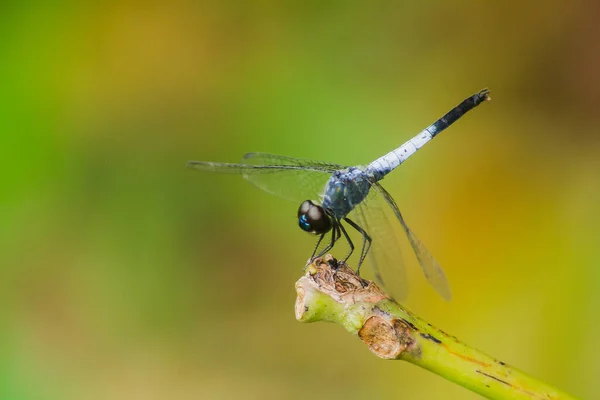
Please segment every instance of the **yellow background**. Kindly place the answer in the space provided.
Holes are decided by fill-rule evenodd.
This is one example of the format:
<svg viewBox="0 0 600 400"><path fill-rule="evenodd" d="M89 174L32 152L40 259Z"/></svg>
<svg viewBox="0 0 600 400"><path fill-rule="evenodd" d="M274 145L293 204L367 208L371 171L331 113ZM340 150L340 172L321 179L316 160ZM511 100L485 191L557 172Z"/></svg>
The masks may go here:
<svg viewBox="0 0 600 400"><path fill-rule="evenodd" d="M600 255L600 47L599 2L433 1L428 2L280 1L54 3L4 2L0 10L0 397L4 399L223 399L341 398L474 399L478 396L410 364L377 360L357 339L333 324L302 325L294 320L294 284L312 248L313 240L297 228L296 205L267 195L235 176L203 174L184 168L189 159L235 162L247 151L262 151L349 164L363 164L397 147L475 91L489 86L493 100L474 110L384 180L410 224L445 269L453 290L454 300L446 304L427 285L406 252L413 286L406 304L424 318L472 345L579 397L597 398L600 372Z"/></svg>

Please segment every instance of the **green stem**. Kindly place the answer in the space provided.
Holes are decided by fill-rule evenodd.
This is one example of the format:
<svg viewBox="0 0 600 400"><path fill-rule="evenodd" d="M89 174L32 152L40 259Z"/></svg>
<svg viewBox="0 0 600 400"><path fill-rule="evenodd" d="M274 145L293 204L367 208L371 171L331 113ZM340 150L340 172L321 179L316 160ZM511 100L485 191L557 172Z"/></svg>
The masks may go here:
<svg viewBox="0 0 600 400"><path fill-rule="evenodd" d="M295 283L298 296L296 303L296 318L302 322L330 321L340 324L350 332L358 335L374 354L382 358L404 360L417 365L490 399L575 399L573 397L531 377L523 372L461 342L456 338L434 327L393 300L373 283L357 276L346 264L334 269L327 262L331 256L327 256L323 259L318 259L308 268L306 274Z"/></svg>

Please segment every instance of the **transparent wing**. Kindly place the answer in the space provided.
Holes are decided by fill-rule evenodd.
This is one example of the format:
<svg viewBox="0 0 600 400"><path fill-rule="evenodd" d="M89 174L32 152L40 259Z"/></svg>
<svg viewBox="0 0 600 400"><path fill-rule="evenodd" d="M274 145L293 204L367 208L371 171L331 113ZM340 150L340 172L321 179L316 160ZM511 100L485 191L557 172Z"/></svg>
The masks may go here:
<svg viewBox="0 0 600 400"><path fill-rule="evenodd" d="M277 173L244 174L244 178L263 190L280 197L296 202L301 202L308 199L315 200L320 200L320 197L331 174L338 169L343 169L345 166L318 161L294 158L285 156L256 152L244 154L244 161L256 166L268 169L275 166L279 168L284 167L287 171L285 174Z"/></svg>
<svg viewBox="0 0 600 400"><path fill-rule="evenodd" d="M376 281L380 284L397 300L403 300L408 293L408 288L405 267L402 256L400 244L384 208L385 204L376 190L371 190L367 198L356 207L351 217L356 217L358 225L362 227L372 238L372 244L366 259L367 267L373 271Z"/></svg>
<svg viewBox="0 0 600 400"><path fill-rule="evenodd" d="M420 265L427 280L434 288L445 300L449 301L452 297L450 288L446 277L441 267L413 232L407 225L402 216L395 202L389 193L378 183L374 183L373 187L385 200L392 209L397 218L400 222L418 259Z"/></svg>
<svg viewBox="0 0 600 400"><path fill-rule="evenodd" d="M243 157L249 164L267 166L293 166L314 170L331 173L335 171L346 167L342 165L320 161L297 158L260 152L253 152L249 153L246 153Z"/></svg>
<svg viewBox="0 0 600 400"><path fill-rule="evenodd" d="M239 174L256 186L267 192L294 202L301 202L308 199L318 200L332 172L345 167L340 165L276 155L265 153L249 153L244 156L243 163L238 164L192 161L188 162L188 166L195 169L213 172Z"/></svg>

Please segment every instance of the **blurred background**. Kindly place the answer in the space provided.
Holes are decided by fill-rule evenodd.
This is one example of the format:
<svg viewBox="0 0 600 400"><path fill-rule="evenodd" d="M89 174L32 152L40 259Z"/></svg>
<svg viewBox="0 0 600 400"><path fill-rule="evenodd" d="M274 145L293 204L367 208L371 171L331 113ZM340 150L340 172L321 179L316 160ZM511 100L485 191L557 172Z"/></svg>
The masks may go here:
<svg viewBox="0 0 600 400"><path fill-rule="evenodd" d="M405 254L412 282L406 305L433 324L508 363L579 397L598 396L600 309L600 110L600 3L592 1L508 2L285 2L267 1L82 2L44 3L5 1L0 7L0 399L198 399L363 398L475 399L479 397L413 365L376 359L358 339L334 324L299 324L294 317L295 285L314 240L297 228L295 204L267 195L237 176L203 174L184 167L189 159L235 162L247 151L262 151L347 164L364 164L403 143L472 93L489 86L493 99L469 114L384 180L411 226L445 269L455 297L447 304L429 288L409 253Z"/></svg>

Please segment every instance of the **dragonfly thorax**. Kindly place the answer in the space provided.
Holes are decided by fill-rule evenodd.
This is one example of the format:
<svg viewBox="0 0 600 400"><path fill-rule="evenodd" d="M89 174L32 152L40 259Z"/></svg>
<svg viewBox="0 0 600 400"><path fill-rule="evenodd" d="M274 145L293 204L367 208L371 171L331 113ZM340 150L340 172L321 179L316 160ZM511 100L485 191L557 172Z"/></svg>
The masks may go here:
<svg viewBox="0 0 600 400"><path fill-rule="evenodd" d="M371 181L368 174L358 167L351 167L347 169L335 171L327 183L323 197L323 202L322 206L326 209L330 210L334 217L338 219L342 219L364 200L369 192L371 185Z"/></svg>

